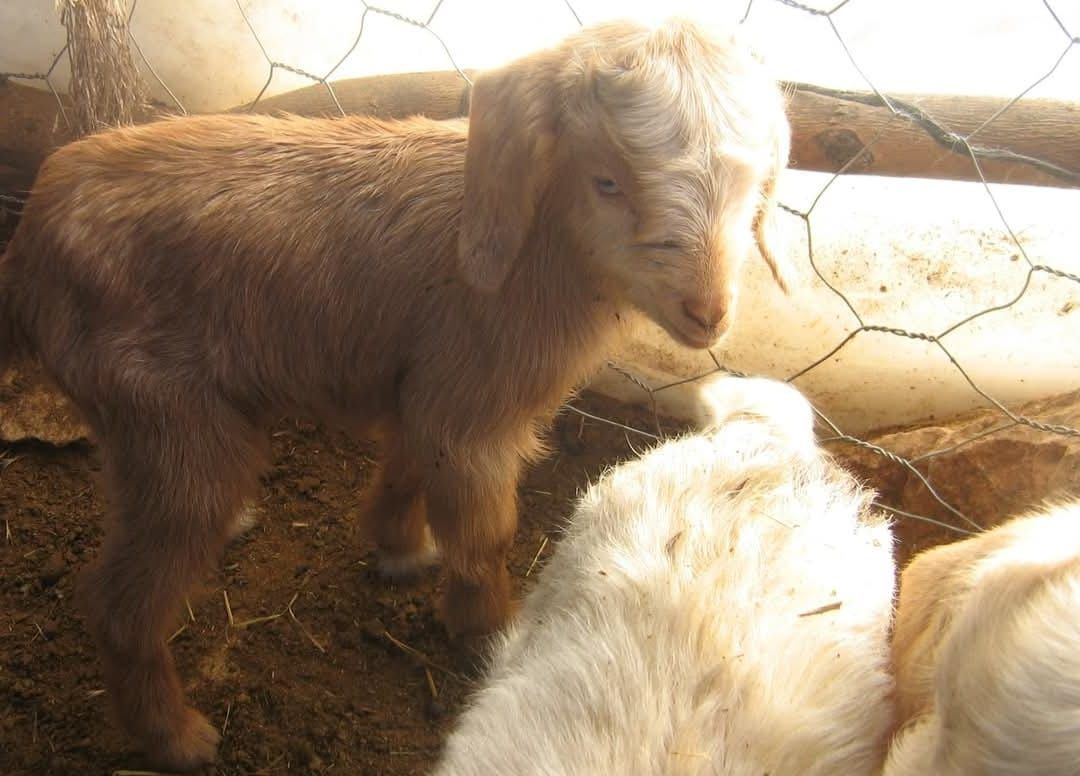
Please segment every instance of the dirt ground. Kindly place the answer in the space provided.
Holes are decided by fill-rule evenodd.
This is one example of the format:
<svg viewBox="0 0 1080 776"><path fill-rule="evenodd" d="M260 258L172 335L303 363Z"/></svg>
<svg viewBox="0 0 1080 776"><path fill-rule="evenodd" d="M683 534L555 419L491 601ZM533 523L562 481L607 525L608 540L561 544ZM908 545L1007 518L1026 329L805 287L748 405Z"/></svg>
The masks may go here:
<svg viewBox="0 0 1080 776"><path fill-rule="evenodd" d="M375 574L371 549L357 538L356 521L362 490L372 469L371 446L307 424L283 423L273 433L275 464L265 477L258 524L228 549L223 568L192 601L172 644L191 699L225 733L215 774L423 774L429 769L476 676L475 661L450 645L433 612L438 576L433 570L412 584L390 584ZM93 555L101 537L102 500L94 479L98 468L92 448L18 445L0 451L0 774L100 774L145 768L145 762L110 720L92 647L71 604L75 573ZM533 469L520 491L522 518L510 566L520 592L550 553L577 491L606 467L634 454L649 442L621 429L568 412L556 424L553 455ZM588 394L574 402L582 410L644 429L653 429L652 415Z"/></svg>

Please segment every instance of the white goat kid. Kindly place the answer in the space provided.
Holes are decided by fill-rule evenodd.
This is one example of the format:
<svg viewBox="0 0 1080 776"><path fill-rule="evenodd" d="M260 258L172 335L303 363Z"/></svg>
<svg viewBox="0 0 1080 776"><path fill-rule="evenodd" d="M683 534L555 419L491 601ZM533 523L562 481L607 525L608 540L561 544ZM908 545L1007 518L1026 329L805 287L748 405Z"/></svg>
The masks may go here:
<svg viewBox="0 0 1080 776"><path fill-rule="evenodd" d="M814 445L810 406L792 387L771 381L721 378L705 387L707 430L667 443L609 472L583 496L563 538L516 620L499 642L489 677L448 742L437 776L560 774L870 774L879 772L892 720L887 640L894 584L891 534L885 520L870 511L871 496Z"/></svg>

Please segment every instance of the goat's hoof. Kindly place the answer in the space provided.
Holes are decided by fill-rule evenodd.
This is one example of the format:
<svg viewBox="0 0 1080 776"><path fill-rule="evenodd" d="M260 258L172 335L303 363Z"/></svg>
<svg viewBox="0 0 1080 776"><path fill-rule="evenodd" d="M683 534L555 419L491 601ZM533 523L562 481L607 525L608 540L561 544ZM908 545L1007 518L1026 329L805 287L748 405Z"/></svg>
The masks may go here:
<svg viewBox="0 0 1080 776"><path fill-rule="evenodd" d="M490 585L471 584L451 579L441 602L441 618L452 638L459 639L478 637L493 633L506 624L516 611L517 606L510 596L508 577L500 576Z"/></svg>
<svg viewBox="0 0 1080 776"><path fill-rule="evenodd" d="M413 579L429 568L437 564L439 557L439 553L434 543L429 540L418 551L403 555L392 555L381 551L378 556L378 572L382 578L392 581L407 581Z"/></svg>
<svg viewBox="0 0 1080 776"><path fill-rule="evenodd" d="M498 632L491 632L485 634L459 635L450 639L448 643L447 658L450 666L455 672L469 680L480 680L486 675L491 660L500 643Z"/></svg>
<svg viewBox="0 0 1080 776"><path fill-rule="evenodd" d="M236 516L229 527L227 537L229 541L234 541L243 535L257 523L260 515L260 511L257 507L250 505L245 505Z"/></svg>
<svg viewBox="0 0 1080 776"><path fill-rule="evenodd" d="M147 754L155 767L166 770L179 772L192 771L213 763L216 757L220 736L217 730L201 713L189 708L178 732L166 741L152 748Z"/></svg>

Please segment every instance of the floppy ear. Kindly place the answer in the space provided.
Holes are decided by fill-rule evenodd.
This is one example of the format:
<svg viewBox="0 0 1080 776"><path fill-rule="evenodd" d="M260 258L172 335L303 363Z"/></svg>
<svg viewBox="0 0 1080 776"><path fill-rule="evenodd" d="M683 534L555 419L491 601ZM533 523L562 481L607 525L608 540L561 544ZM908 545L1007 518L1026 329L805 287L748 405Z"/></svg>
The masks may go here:
<svg viewBox="0 0 1080 776"><path fill-rule="evenodd" d="M789 292L795 273L790 263L775 251L774 246L778 244L776 220L777 213L776 190L779 175L787 165L790 145L790 130L786 118L782 118L776 131L777 137L774 151L773 168L761 189L761 202L753 224L755 241L763 259L769 267L776 283L785 293Z"/></svg>
<svg viewBox="0 0 1080 776"><path fill-rule="evenodd" d="M538 54L476 77L472 91L465 168L463 211L459 239L459 263L464 279L475 288L488 292L498 289L518 256L532 224L537 203L546 185L556 120L552 92L556 88L550 56Z"/></svg>

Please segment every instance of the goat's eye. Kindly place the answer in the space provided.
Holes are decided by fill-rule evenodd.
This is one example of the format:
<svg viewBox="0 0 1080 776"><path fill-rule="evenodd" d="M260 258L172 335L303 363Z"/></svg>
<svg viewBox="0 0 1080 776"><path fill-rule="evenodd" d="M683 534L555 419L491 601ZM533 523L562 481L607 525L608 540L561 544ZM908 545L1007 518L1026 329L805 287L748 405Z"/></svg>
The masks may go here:
<svg viewBox="0 0 1080 776"><path fill-rule="evenodd" d="M619 195L621 191L618 184L614 179L602 176L594 177L594 184L598 192L603 195L610 196Z"/></svg>

